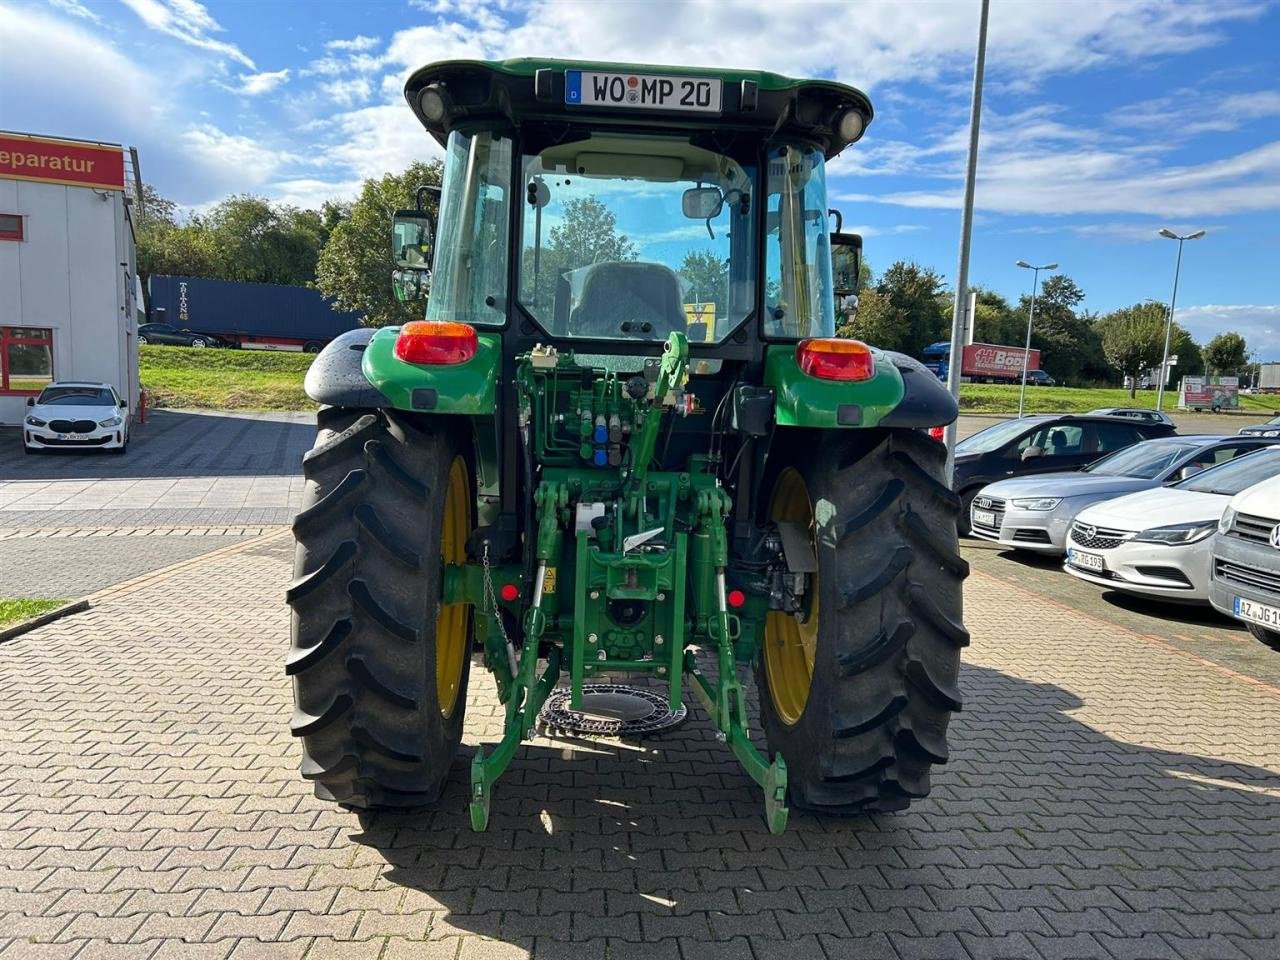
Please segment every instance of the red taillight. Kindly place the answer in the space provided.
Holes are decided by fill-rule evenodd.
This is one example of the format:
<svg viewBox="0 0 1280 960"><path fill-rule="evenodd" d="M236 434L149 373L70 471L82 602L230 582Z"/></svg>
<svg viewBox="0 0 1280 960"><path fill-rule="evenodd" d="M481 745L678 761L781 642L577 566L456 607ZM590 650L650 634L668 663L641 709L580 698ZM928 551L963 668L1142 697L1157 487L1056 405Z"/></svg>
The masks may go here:
<svg viewBox="0 0 1280 960"><path fill-rule="evenodd" d="M503 585L500 589L500 595L503 601L510 602L514 602L519 596L519 591L516 585L509 583Z"/></svg>
<svg viewBox="0 0 1280 960"><path fill-rule="evenodd" d="M727 602L730 607L737 609L744 605L746 598L744 592L740 590L735 589L730 591L727 596Z"/></svg>
<svg viewBox="0 0 1280 960"><path fill-rule="evenodd" d="M448 365L462 363L472 358L477 351L478 343L475 329L468 324L456 322L422 321L412 321L402 327L395 343L394 353L397 358L405 362L424 365Z"/></svg>
<svg viewBox="0 0 1280 960"><path fill-rule="evenodd" d="M866 344L855 339L804 339L796 346L796 359L801 370L807 375L822 379L842 381L860 381L872 378L875 374L875 362L870 349Z"/></svg>
<svg viewBox="0 0 1280 960"><path fill-rule="evenodd" d="M945 428L941 426L936 426L929 428L928 435L933 439L942 442L945 440Z"/></svg>

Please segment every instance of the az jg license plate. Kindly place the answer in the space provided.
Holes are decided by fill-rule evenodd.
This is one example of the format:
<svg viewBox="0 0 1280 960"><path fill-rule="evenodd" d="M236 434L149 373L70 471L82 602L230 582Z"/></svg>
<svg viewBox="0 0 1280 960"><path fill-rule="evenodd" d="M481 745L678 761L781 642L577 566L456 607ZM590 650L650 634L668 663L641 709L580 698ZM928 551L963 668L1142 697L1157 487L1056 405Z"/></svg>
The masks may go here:
<svg viewBox="0 0 1280 960"><path fill-rule="evenodd" d="M996 520L994 512L974 509L971 521L975 524L991 527L996 527Z"/></svg>
<svg viewBox="0 0 1280 960"><path fill-rule="evenodd" d="M722 108L722 80L714 78L697 78L663 75L613 73L571 70L566 72L565 103L574 106L591 106L719 113Z"/></svg>
<svg viewBox="0 0 1280 960"><path fill-rule="evenodd" d="M1254 622L1273 629L1280 629L1280 608L1256 602L1245 598L1234 597L1234 612L1237 617Z"/></svg>
<svg viewBox="0 0 1280 960"><path fill-rule="evenodd" d="M1088 553L1081 552L1074 549L1068 549L1068 562L1076 567L1097 572L1105 571L1105 563L1103 557Z"/></svg>

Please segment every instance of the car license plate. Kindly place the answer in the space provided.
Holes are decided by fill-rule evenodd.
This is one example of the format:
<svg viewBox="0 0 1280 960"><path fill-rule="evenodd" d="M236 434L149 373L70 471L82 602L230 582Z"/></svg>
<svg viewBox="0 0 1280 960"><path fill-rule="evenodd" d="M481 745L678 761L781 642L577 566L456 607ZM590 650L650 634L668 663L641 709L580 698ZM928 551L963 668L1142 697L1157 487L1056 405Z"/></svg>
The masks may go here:
<svg viewBox="0 0 1280 960"><path fill-rule="evenodd" d="M974 524L992 527L996 527L996 517L994 512L974 509L972 519Z"/></svg>
<svg viewBox="0 0 1280 960"><path fill-rule="evenodd" d="M1240 597L1234 597L1234 612L1237 617L1254 622L1273 629L1280 629L1280 608L1261 603Z"/></svg>
<svg viewBox="0 0 1280 960"><path fill-rule="evenodd" d="M635 74L570 70L566 72L565 103L572 106L605 106L610 107L720 113L722 99L722 80L714 78L697 78L666 75Z"/></svg>
<svg viewBox="0 0 1280 960"><path fill-rule="evenodd" d="M1068 563L1083 569L1099 572L1105 571L1105 563L1104 558L1098 555L1083 552L1073 549L1068 549Z"/></svg>
<svg viewBox="0 0 1280 960"><path fill-rule="evenodd" d="M87 434L69 433L67 434L59 434L59 439L63 440L78 441L89 439Z"/></svg>

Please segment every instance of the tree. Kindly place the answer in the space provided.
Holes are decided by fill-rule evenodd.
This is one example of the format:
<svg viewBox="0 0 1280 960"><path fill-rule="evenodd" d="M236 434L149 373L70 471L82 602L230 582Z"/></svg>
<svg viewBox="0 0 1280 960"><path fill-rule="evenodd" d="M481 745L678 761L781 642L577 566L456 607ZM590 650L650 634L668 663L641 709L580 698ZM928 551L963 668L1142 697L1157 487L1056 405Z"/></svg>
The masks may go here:
<svg viewBox="0 0 1280 960"><path fill-rule="evenodd" d="M607 206L593 195L567 200L559 212L561 221L551 228L541 250L525 249L522 267L522 299L528 304L539 305L542 312L549 312L554 301L557 283L564 274L592 264L615 261L633 261L638 257L635 245L626 235L617 233L616 216Z"/></svg>
<svg viewBox="0 0 1280 960"><path fill-rule="evenodd" d="M198 223L209 233L217 257L219 278L236 281L304 286L313 282L323 234L322 224L319 213L273 204L265 198L248 195L233 195L216 205Z"/></svg>
<svg viewBox="0 0 1280 960"><path fill-rule="evenodd" d="M422 303L403 303L395 299L389 279L395 267L390 239L391 222L395 211L414 207L416 187L441 183L442 163L437 160L429 163L415 162L401 174L389 174L364 181L359 197L350 206L345 218L334 224L317 261L316 284L325 295L333 298L335 309L362 311L367 325L378 326L403 323L422 316Z"/></svg>
<svg viewBox="0 0 1280 960"><path fill-rule="evenodd" d="M1139 375L1145 370L1160 363L1163 351L1165 327L1163 306L1155 304L1140 303L1113 311L1099 319L1094 326L1100 337L1106 360L1126 377L1130 377L1130 398L1135 397Z"/></svg>
<svg viewBox="0 0 1280 960"><path fill-rule="evenodd" d="M1227 332L1216 335L1203 349L1204 361L1210 373L1217 375L1231 375L1236 374L1246 367L1248 362L1248 350L1244 337L1235 332Z"/></svg>
<svg viewBox="0 0 1280 960"><path fill-rule="evenodd" d="M1061 383L1069 381L1077 383L1109 379L1110 373L1098 332L1094 327L1092 314L1076 310L1086 297L1082 289L1066 274L1054 274L1043 281L1036 303L1031 346L1041 351L1041 367ZM1025 293L1020 299L1018 313L1024 326L1030 309L1031 296Z"/></svg>
<svg viewBox="0 0 1280 960"><path fill-rule="evenodd" d="M884 271L877 283L860 294L858 313L852 321L839 327L838 335L854 337L881 348L918 356L925 346L942 338L949 328L950 303L942 276L913 262L897 261Z"/></svg>
<svg viewBox="0 0 1280 960"><path fill-rule="evenodd" d="M714 252L709 250L687 251L677 272L689 284L686 296L690 302L711 302L715 304L718 311L724 312L727 304L728 288L728 261L716 256Z"/></svg>
<svg viewBox="0 0 1280 960"><path fill-rule="evenodd" d="M1005 298L996 292L982 288L975 288L977 295L976 302L973 341L1010 346L1022 346L1025 336L1026 318L1018 316Z"/></svg>

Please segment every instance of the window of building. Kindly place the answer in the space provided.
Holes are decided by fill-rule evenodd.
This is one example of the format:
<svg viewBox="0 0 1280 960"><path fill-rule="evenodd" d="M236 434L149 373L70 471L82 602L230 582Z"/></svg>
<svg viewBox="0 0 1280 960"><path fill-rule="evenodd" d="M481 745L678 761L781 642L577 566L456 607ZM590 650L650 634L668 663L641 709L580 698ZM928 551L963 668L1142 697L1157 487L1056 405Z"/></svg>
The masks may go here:
<svg viewBox="0 0 1280 960"><path fill-rule="evenodd" d="M0 327L0 394L36 394L53 381L53 330L45 328L19 327Z"/></svg>
<svg viewBox="0 0 1280 960"><path fill-rule="evenodd" d="M19 241L23 240L23 216L16 214L0 213L0 240L12 240Z"/></svg>

